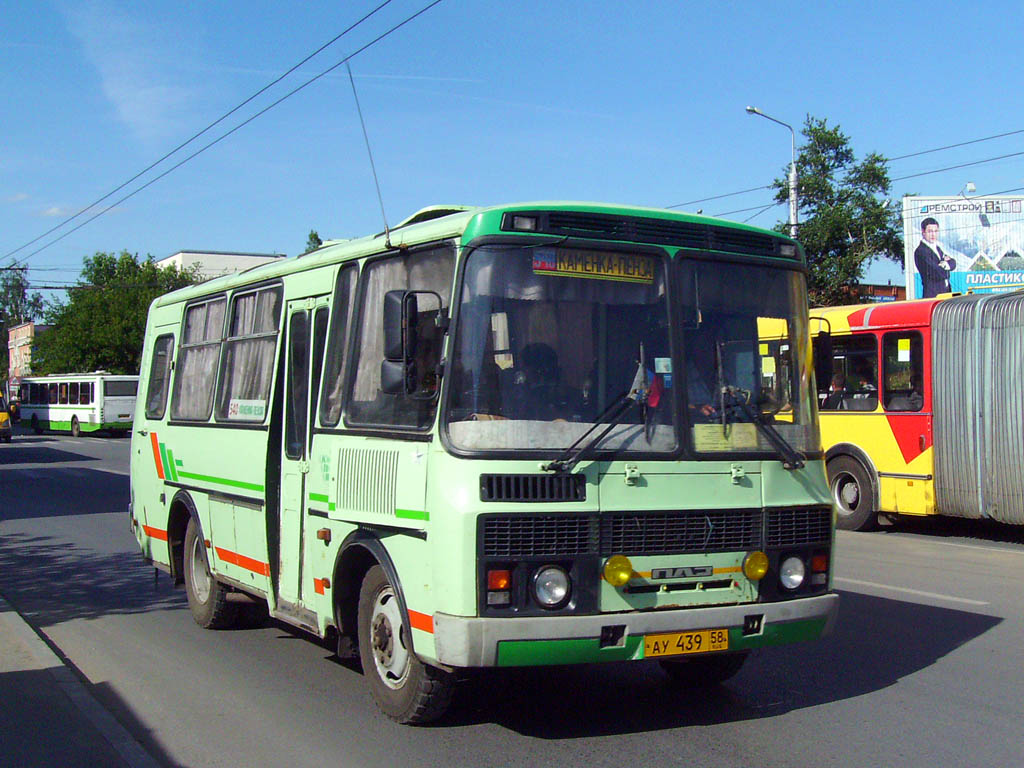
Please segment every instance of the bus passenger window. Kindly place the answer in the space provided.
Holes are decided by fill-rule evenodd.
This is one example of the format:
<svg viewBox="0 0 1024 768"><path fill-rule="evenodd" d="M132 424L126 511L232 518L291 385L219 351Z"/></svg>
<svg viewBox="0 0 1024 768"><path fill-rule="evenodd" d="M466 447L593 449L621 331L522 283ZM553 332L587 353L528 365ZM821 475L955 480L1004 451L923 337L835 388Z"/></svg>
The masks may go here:
<svg viewBox="0 0 1024 768"><path fill-rule="evenodd" d="M320 408L320 421L323 426L334 427L340 422L344 382L344 363L357 274L357 268L352 266L344 268L340 271L337 279L332 309L324 375L323 392Z"/></svg>
<svg viewBox="0 0 1024 768"><path fill-rule="evenodd" d="M162 419L165 411L174 338L169 334L157 338L154 344L154 348L146 394L146 418L153 419Z"/></svg>
<svg viewBox="0 0 1024 768"><path fill-rule="evenodd" d="M819 382L819 406L821 410L875 411L878 404L878 358L876 337L871 334L832 337L833 359L833 376L830 382Z"/></svg>
<svg viewBox="0 0 1024 768"><path fill-rule="evenodd" d="M920 411L924 404L923 356L921 334L917 332L886 333L883 339L884 388L883 393L885 409L889 411Z"/></svg>

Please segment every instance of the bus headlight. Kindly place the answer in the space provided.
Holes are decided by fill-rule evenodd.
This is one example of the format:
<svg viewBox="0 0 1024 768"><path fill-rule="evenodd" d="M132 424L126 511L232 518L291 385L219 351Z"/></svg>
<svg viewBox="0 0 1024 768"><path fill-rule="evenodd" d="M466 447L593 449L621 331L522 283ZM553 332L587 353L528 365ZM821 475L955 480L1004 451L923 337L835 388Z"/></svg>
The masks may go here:
<svg viewBox="0 0 1024 768"><path fill-rule="evenodd" d="M533 579L533 589L535 598L542 607L552 609L560 607L567 603L571 592L571 581L564 568L549 565L543 567L536 572Z"/></svg>
<svg viewBox="0 0 1024 768"><path fill-rule="evenodd" d="M783 560L780 567L780 582L783 587L789 590L794 590L798 588L803 584L806 574L806 568L802 559L795 556L790 556Z"/></svg>

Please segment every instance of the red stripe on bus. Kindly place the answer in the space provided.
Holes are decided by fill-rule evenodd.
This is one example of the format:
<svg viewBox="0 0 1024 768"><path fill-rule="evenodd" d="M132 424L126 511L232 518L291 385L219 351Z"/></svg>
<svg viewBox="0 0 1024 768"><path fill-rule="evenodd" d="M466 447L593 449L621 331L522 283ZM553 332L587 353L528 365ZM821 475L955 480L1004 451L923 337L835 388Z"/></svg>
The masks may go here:
<svg viewBox="0 0 1024 768"><path fill-rule="evenodd" d="M258 574L265 576L269 576L269 564L257 560L219 547L215 547L218 558L226 562L246 569Z"/></svg>
<svg viewBox="0 0 1024 768"><path fill-rule="evenodd" d="M144 524L142 527L145 533L152 538L164 541L168 541L168 531L152 527Z"/></svg>
<svg viewBox="0 0 1024 768"><path fill-rule="evenodd" d="M160 452L157 433L153 431L150 435L155 460L156 468L159 479L163 480L165 479Z"/></svg>
<svg viewBox="0 0 1024 768"><path fill-rule="evenodd" d="M431 615L426 614L411 610L408 611L409 617L409 621L412 628L433 634L434 632L433 620Z"/></svg>

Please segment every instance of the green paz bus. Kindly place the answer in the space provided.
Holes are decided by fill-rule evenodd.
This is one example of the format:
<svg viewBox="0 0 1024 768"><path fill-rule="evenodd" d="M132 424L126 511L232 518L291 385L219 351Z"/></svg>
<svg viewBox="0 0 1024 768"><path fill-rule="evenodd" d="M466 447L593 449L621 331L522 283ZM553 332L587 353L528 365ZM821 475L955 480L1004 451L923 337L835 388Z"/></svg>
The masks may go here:
<svg viewBox="0 0 1024 768"><path fill-rule="evenodd" d="M236 618L238 591L267 602L271 615L329 641L342 657L358 657L380 710L399 722L428 722L446 711L459 669L657 659L671 678L688 683L715 683L734 675L752 649L821 637L834 625L839 598L832 590L833 513L820 450L808 329L804 257L797 243L773 232L670 211L595 204L535 203L492 208L427 208L381 236L326 245L308 254L166 294L150 306L132 448L130 522L145 557L184 584L193 618L203 627L227 627ZM758 323L781 328L770 349L759 342Z"/></svg>

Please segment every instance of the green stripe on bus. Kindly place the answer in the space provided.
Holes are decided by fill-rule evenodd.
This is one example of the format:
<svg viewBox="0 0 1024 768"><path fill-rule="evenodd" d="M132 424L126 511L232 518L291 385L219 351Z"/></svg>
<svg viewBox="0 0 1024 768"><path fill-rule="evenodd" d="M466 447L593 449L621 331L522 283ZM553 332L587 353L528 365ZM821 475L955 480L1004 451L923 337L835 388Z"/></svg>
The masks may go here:
<svg viewBox="0 0 1024 768"><path fill-rule="evenodd" d="M322 503L327 505L329 511L334 511L336 507L335 503L330 501L327 494L311 493L309 495L309 502L315 502Z"/></svg>
<svg viewBox="0 0 1024 768"><path fill-rule="evenodd" d="M498 644L497 666L539 666L557 664L592 663L597 662L634 660L643 658L642 636L637 635L626 637L623 646L611 646L601 647L599 638L586 638L555 640L502 641Z"/></svg>
<svg viewBox="0 0 1024 768"><path fill-rule="evenodd" d="M755 636L743 636L741 629L729 629L729 644L731 650L739 650L786 644L816 639L820 637L824 629L826 620L822 618L779 623L767 623L764 627L763 633Z"/></svg>
<svg viewBox="0 0 1024 768"><path fill-rule="evenodd" d="M167 456L167 451L165 443L161 442L160 441L159 446L164 476L167 479L173 481L173 476L169 468Z"/></svg>
<svg viewBox="0 0 1024 768"><path fill-rule="evenodd" d="M173 452L168 448L166 451L167 466L170 472L172 482L177 482L178 478L175 461L173 456Z"/></svg>
<svg viewBox="0 0 1024 768"><path fill-rule="evenodd" d="M177 473L179 477L211 483L230 487L263 492L264 486L260 484L246 482L197 474L189 472L182 471Z"/></svg>
<svg viewBox="0 0 1024 768"><path fill-rule="evenodd" d="M402 519L419 520L428 521L429 519L429 512L427 511L396 509L395 512L395 517Z"/></svg>

